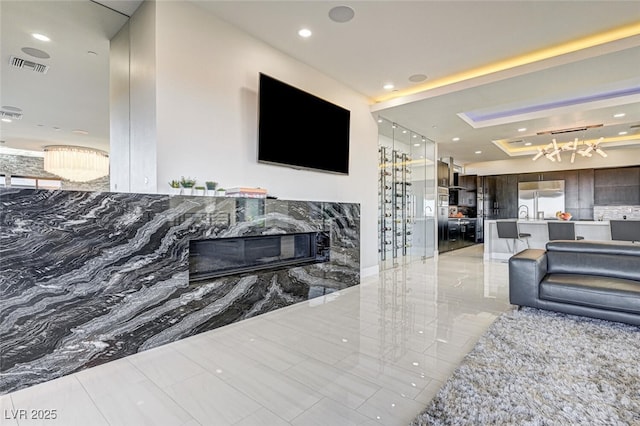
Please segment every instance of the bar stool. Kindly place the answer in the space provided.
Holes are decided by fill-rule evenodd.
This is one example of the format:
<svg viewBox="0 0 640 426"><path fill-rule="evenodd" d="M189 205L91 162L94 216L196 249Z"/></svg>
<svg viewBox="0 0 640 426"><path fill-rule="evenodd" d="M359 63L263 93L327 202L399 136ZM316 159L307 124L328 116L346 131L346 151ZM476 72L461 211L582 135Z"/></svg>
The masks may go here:
<svg viewBox="0 0 640 426"><path fill-rule="evenodd" d="M513 250L509 246L508 241L506 241L508 247L511 252L515 254L517 246L517 240L526 242L528 248L530 247L528 239L532 235L528 233L523 233L519 232L517 221L513 220L499 220L495 222L497 227L498 238L502 239L513 240Z"/></svg>
<svg viewBox="0 0 640 426"><path fill-rule="evenodd" d="M610 220L610 229L612 240L623 241L630 241L635 243L640 242L640 220Z"/></svg>
<svg viewBox="0 0 640 426"><path fill-rule="evenodd" d="M548 222L548 232L550 241L555 240L583 240L584 237L575 235L575 224L572 222Z"/></svg>

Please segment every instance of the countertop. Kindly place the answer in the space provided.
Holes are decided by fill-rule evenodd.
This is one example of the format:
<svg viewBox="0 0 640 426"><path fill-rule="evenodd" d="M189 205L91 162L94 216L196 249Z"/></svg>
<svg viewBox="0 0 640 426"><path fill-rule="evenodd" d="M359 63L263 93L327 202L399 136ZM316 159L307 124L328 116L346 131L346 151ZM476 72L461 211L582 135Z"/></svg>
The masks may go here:
<svg viewBox="0 0 640 426"><path fill-rule="evenodd" d="M587 221L579 220L565 221L550 219L541 220L539 219L517 219L518 224L530 224L535 225L546 224L550 222L572 222L577 225L604 225L609 226L609 221L603 220L605 221ZM498 220L492 219L488 219L484 221L490 223L494 223ZM515 220L513 219L505 219L508 220Z"/></svg>

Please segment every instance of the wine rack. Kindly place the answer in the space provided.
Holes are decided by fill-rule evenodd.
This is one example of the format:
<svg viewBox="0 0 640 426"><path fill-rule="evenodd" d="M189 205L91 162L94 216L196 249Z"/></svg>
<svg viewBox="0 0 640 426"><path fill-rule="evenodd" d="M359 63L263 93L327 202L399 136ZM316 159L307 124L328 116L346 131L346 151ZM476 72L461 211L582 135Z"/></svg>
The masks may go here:
<svg viewBox="0 0 640 426"><path fill-rule="evenodd" d="M379 251L381 260L386 260L390 257L394 259L408 255L411 246L412 226L415 221L415 199L411 190L411 159L409 154L380 145L379 150L379 173L378 184L379 206Z"/></svg>

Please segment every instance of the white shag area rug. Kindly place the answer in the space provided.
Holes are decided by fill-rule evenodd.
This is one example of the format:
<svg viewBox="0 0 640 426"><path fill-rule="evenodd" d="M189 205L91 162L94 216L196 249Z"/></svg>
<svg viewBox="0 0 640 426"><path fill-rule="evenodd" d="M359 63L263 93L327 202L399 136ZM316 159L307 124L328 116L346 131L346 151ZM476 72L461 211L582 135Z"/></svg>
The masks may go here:
<svg viewBox="0 0 640 426"><path fill-rule="evenodd" d="M440 390L424 412L414 419L412 425L640 425L640 327L529 308L503 313L490 327Z"/></svg>

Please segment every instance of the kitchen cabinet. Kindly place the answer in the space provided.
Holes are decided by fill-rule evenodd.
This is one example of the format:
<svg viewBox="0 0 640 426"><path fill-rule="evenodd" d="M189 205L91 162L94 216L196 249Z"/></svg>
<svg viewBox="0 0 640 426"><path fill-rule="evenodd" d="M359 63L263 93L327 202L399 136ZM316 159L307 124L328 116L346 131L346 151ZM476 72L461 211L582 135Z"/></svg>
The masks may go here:
<svg viewBox="0 0 640 426"><path fill-rule="evenodd" d="M469 246L475 244L476 240L476 218L450 218L448 222L448 250L453 250Z"/></svg>
<svg viewBox="0 0 640 426"><path fill-rule="evenodd" d="M496 215L498 219L516 218L518 214L518 179L517 175L500 175L496 177L496 191L494 205L494 210L496 210Z"/></svg>
<svg viewBox="0 0 640 426"><path fill-rule="evenodd" d="M624 167L626 168L604 169L598 169L594 170L594 204L599 205L640 205L640 167Z"/></svg>
<svg viewBox="0 0 640 426"><path fill-rule="evenodd" d="M594 220L594 169L584 169L582 170L578 170L578 220Z"/></svg>
<svg viewBox="0 0 640 426"><path fill-rule="evenodd" d="M437 169L438 187L444 187L448 188L452 183L450 183L449 174L449 165L446 163L438 160L437 165Z"/></svg>
<svg viewBox="0 0 640 426"><path fill-rule="evenodd" d="M457 205L467 207L476 207L477 175L463 175L458 177L458 186L464 189L457 190Z"/></svg>

